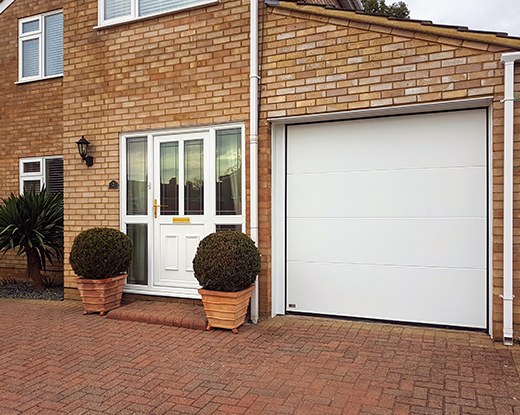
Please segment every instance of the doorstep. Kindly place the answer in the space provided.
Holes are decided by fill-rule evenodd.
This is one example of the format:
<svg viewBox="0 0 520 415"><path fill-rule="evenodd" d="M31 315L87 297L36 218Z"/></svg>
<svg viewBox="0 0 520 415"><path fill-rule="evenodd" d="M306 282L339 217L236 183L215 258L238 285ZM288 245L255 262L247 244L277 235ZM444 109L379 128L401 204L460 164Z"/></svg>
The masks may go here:
<svg viewBox="0 0 520 415"><path fill-rule="evenodd" d="M207 321L203 306L177 303L150 301L136 301L122 306L107 313L107 318L110 319L131 321L192 329L199 330L204 330L207 326Z"/></svg>

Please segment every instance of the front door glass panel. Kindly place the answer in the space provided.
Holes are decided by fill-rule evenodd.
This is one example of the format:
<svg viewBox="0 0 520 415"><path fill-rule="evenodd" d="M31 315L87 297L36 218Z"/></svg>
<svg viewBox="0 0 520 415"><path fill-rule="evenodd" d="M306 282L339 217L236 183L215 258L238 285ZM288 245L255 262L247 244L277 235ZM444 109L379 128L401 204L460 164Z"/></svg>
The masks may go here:
<svg viewBox="0 0 520 415"><path fill-rule="evenodd" d="M178 142L160 143L160 184L161 188L160 193L160 211L162 215L179 215L179 146Z"/></svg>
<svg viewBox="0 0 520 415"><path fill-rule="evenodd" d="M203 145L203 140L190 140L184 142L184 176L185 196L184 194L185 215L204 215L204 168Z"/></svg>

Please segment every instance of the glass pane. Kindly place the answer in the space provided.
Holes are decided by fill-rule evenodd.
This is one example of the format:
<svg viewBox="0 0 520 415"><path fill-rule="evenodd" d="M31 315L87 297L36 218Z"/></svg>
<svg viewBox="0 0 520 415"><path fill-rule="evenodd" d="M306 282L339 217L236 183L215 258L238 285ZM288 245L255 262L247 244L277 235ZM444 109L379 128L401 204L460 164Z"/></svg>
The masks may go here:
<svg viewBox="0 0 520 415"><path fill-rule="evenodd" d="M63 159L59 158L49 159L45 160L46 172L45 177L46 187L50 193L63 193L64 184L63 171Z"/></svg>
<svg viewBox="0 0 520 415"><path fill-rule="evenodd" d="M198 3L201 0L139 0L139 16L142 16L166 11L189 6L189 5Z"/></svg>
<svg viewBox="0 0 520 415"><path fill-rule="evenodd" d="M171 142L169 143L161 143L160 148L160 178L161 182L160 201L159 205L161 205L160 212L163 215L179 215L179 149L178 142Z"/></svg>
<svg viewBox="0 0 520 415"><path fill-rule="evenodd" d="M242 225L232 224L219 224L217 225L216 226L216 230L217 232L222 231L235 231L242 232Z"/></svg>
<svg viewBox="0 0 520 415"><path fill-rule="evenodd" d="M241 215L242 197L241 191L242 187L241 152L241 129L228 130L217 131L216 140L216 211L217 215Z"/></svg>
<svg viewBox="0 0 520 415"><path fill-rule="evenodd" d="M107 20L120 17L127 16L131 16L131 0L105 0L105 14L104 19Z"/></svg>
<svg viewBox="0 0 520 415"><path fill-rule="evenodd" d="M36 162L24 162L23 165L23 172L26 173L40 173L40 162L38 161L34 161Z"/></svg>
<svg viewBox="0 0 520 415"><path fill-rule="evenodd" d="M147 161L147 137L141 137L137 138L127 138L127 215L146 215L148 203L148 179L147 174L148 170Z"/></svg>
<svg viewBox="0 0 520 415"><path fill-rule="evenodd" d="M61 14L55 14L45 17L45 36L44 47L45 53L44 62L45 66L44 75L47 76L58 75L63 73L63 15Z"/></svg>
<svg viewBox="0 0 520 415"><path fill-rule="evenodd" d="M185 215L200 215L204 214L203 199L204 176L203 163L203 140L191 140L185 142L184 147L185 155L184 153L185 189L185 193L184 197L185 203Z"/></svg>
<svg viewBox="0 0 520 415"><path fill-rule="evenodd" d="M39 20L33 20L33 21L22 23L22 32L23 34L39 30Z"/></svg>
<svg viewBox="0 0 520 415"><path fill-rule="evenodd" d="M35 191L39 192L40 190L40 184L41 186L40 180L25 180L23 183L23 191L24 193L30 191Z"/></svg>
<svg viewBox="0 0 520 415"><path fill-rule="evenodd" d="M147 285L148 281L148 239L147 224L127 224L127 234L132 241L134 245L133 259L130 265L128 274L127 283L132 284Z"/></svg>
<svg viewBox="0 0 520 415"><path fill-rule="evenodd" d="M22 63L22 77L39 76L39 39L31 39L33 40L22 41L22 54L23 58Z"/></svg>

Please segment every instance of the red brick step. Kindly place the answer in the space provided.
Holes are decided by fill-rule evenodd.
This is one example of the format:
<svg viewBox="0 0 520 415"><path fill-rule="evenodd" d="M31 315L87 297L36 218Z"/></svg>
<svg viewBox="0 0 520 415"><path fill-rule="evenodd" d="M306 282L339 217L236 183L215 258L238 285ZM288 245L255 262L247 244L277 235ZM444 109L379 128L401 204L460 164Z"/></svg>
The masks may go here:
<svg viewBox="0 0 520 415"><path fill-rule="evenodd" d="M136 301L120 307L107 313L107 318L112 319L140 322L193 329L198 330L205 330L207 325L207 321L203 307L198 305L192 305L175 303L151 301Z"/></svg>

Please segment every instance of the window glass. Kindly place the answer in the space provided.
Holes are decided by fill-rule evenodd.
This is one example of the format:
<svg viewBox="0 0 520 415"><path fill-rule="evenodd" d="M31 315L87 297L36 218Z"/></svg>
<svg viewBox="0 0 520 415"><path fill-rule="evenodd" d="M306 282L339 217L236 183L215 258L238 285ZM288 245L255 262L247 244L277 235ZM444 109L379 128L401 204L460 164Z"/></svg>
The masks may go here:
<svg viewBox="0 0 520 415"><path fill-rule="evenodd" d="M146 215L148 202L148 190L147 137L140 137L136 138L127 138L127 215Z"/></svg>
<svg viewBox="0 0 520 415"><path fill-rule="evenodd" d="M23 66L22 75L24 78L28 77L39 76L39 39L33 39L31 40L23 41L22 46L22 54L23 58L22 65Z"/></svg>
<svg viewBox="0 0 520 415"><path fill-rule="evenodd" d="M184 155L185 193L184 195L185 209L184 215L200 215L204 214L204 209L203 205L204 199L203 195L204 185L204 171L203 148L203 140L192 140L184 142Z"/></svg>
<svg viewBox="0 0 520 415"><path fill-rule="evenodd" d="M131 15L131 0L104 0L105 20L107 20Z"/></svg>
<svg viewBox="0 0 520 415"><path fill-rule="evenodd" d="M24 180L23 183L23 192L34 191L39 192L41 189L41 184L40 180Z"/></svg>
<svg viewBox="0 0 520 415"><path fill-rule="evenodd" d="M28 22L22 24L22 33L27 33L35 31L39 31L39 20L36 20Z"/></svg>
<svg viewBox="0 0 520 415"><path fill-rule="evenodd" d="M219 130L216 134L216 215L240 215L242 210L242 189L241 150L241 129L233 129L231 130Z"/></svg>
<svg viewBox="0 0 520 415"><path fill-rule="evenodd" d="M26 173L38 173L41 171L40 168L40 162L38 161L33 161L29 162L24 162L23 165L23 172Z"/></svg>
<svg viewBox="0 0 520 415"><path fill-rule="evenodd" d="M45 17L45 31L44 50L45 48L44 59L44 75L47 76L57 75L63 73L63 16L61 13L50 15Z"/></svg>
<svg viewBox="0 0 520 415"><path fill-rule="evenodd" d="M237 231L242 232L242 225L234 224L217 224L216 226L216 230L217 232L222 231Z"/></svg>
<svg viewBox="0 0 520 415"><path fill-rule="evenodd" d="M179 215L179 147L178 142L170 142L168 143L161 143L160 148L160 181L161 185L160 192L160 211L162 215Z"/></svg>
<svg viewBox="0 0 520 415"><path fill-rule="evenodd" d="M127 224L127 234L132 241L134 246L133 258L129 268L127 281L129 284L148 285L148 233L147 224Z"/></svg>
<svg viewBox="0 0 520 415"><path fill-rule="evenodd" d="M158 13L178 8L188 5L194 2L189 0L139 0L139 16L144 16L156 13Z"/></svg>
<svg viewBox="0 0 520 415"><path fill-rule="evenodd" d="M64 188L63 169L63 158L54 158L45 160L45 166L46 170L45 175L45 185L50 193L63 193Z"/></svg>

